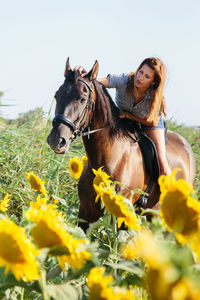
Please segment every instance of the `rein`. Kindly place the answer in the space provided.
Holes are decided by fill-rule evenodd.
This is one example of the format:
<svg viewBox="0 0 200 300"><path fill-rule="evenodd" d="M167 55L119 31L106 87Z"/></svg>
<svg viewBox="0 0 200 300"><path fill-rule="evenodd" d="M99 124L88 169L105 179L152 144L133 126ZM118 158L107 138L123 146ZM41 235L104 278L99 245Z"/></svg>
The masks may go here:
<svg viewBox="0 0 200 300"><path fill-rule="evenodd" d="M88 140L90 138L90 134L97 132L109 127L110 125L107 126L102 128L91 130L90 131L90 127L92 123L93 116L95 105L95 103L93 99L93 88L84 80L79 78L78 80L82 82L88 87L89 91L89 96L86 105L83 110L78 119L73 122L62 114L56 114L52 122L53 128L58 120L71 129L72 133L71 138L70 136L71 142L75 140L77 136L88 136ZM87 113L86 119L82 126L78 130L77 125L77 124L80 120L80 124L83 119L84 119L87 112L88 109L88 115ZM90 115L91 112L91 116L90 121L88 127L88 131L84 132L87 123Z"/></svg>

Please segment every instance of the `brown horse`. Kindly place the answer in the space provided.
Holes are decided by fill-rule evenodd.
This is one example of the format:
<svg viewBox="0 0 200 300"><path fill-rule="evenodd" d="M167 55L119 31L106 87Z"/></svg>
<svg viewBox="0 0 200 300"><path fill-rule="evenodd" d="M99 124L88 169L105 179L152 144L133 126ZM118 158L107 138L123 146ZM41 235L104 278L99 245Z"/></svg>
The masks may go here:
<svg viewBox="0 0 200 300"><path fill-rule="evenodd" d="M96 204L94 200L96 196L93 185L94 174L92 170L104 166L105 173L108 173L113 181L119 181L131 191L138 188L144 191L149 182L150 178L145 166L144 159L136 139L134 140L128 135L124 125L125 119L119 119L119 111L104 86L96 80L98 69L98 62L96 61L90 72L82 78L78 71L72 71L69 62L68 58L65 71L65 80L63 84L55 94L56 102L55 116L53 120L53 128L47 139L48 143L53 151L59 154L65 153L76 136L82 136L88 159L79 181L78 188L80 203L79 217L87 222L80 225L85 231L90 223L96 221L102 215L102 211L99 200ZM195 161L193 152L188 142L181 136L175 132L167 131L168 142L166 146L168 161L171 169L180 168L183 170L177 173L177 178L183 178L189 183L193 185L195 178ZM150 192L149 198L144 208L159 208L159 188L156 182ZM134 194L132 200L134 204L139 198L139 194Z"/></svg>

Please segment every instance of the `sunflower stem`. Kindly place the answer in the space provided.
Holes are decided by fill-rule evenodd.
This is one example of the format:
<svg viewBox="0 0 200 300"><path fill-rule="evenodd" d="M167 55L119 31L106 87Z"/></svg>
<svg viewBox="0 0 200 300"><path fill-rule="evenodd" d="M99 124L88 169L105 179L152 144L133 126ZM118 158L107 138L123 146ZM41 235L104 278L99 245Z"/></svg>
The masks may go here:
<svg viewBox="0 0 200 300"><path fill-rule="evenodd" d="M198 258L197 260L197 256L195 252L196 251L192 251L192 256L195 264L198 265L199 263Z"/></svg>
<svg viewBox="0 0 200 300"><path fill-rule="evenodd" d="M114 216L112 217L113 223L112 229L113 233L113 250L114 254L117 254L118 243L117 240L117 218ZM117 269L114 270L115 276L117 276ZM114 259L114 263L116 264L117 263L117 259Z"/></svg>
<svg viewBox="0 0 200 300"><path fill-rule="evenodd" d="M113 244L113 248L115 254L117 251L117 237L116 239L117 231L117 219L114 215L113 217L113 224L112 228L113 232L113 240L114 238Z"/></svg>
<svg viewBox="0 0 200 300"><path fill-rule="evenodd" d="M50 298L46 291L46 272L44 268L42 266L40 269L40 274L41 276L39 281L40 287L42 291L43 299L45 300L49 300Z"/></svg>
<svg viewBox="0 0 200 300"><path fill-rule="evenodd" d="M22 288L21 293L21 295L20 300L24 300L24 288Z"/></svg>

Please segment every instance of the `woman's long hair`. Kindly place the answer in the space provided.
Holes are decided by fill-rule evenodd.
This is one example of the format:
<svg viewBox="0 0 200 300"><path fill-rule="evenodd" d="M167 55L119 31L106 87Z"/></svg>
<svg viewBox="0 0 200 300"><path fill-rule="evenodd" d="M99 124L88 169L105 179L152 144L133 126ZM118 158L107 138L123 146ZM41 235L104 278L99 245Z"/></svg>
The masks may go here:
<svg viewBox="0 0 200 300"><path fill-rule="evenodd" d="M129 97L133 93L134 87L134 77L144 64L148 65L151 69L155 71L154 83L153 83L151 87L152 93L152 99L153 99L150 113L152 119L156 116L157 116L162 112L166 117L165 104L164 97L163 93L166 76L166 69L164 64L161 60L157 58L151 57L152 58L148 58L144 59L137 69L135 73L130 73L129 75L129 79L127 85L126 92L126 96Z"/></svg>

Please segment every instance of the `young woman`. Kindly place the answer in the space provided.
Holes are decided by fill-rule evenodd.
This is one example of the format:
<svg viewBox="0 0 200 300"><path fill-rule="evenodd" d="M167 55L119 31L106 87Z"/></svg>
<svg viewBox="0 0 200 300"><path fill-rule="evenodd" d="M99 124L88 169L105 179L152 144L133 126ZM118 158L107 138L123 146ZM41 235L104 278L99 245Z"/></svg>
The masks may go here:
<svg viewBox="0 0 200 300"><path fill-rule="evenodd" d="M160 59L152 57L144 59L142 63L139 66L135 73L115 75L110 74L104 78L96 79L100 82L107 88L116 88L116 97L115 101L120 110L120 118L128 118L136 121L142 124L143 129L146 133L153 141L157 150L157 153L160 166L160 175L170 175L170 170L166 155L164 131L165 103L163 93L166 72L165 70L165 66ZM78 66L73 69L77 70L83 75L87 72L82 66Z"/></svg>

